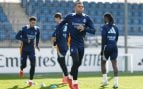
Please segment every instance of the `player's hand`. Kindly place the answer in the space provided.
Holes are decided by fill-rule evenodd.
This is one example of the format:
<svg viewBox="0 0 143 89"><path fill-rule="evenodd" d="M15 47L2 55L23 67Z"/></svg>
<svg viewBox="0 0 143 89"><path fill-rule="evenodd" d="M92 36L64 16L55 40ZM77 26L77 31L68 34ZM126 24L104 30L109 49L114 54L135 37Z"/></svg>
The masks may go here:
<svg viewBox="0 0 143 89"><path fill-rule="evenodd" d="M54 51L55 47L53 46L52 45L51 54L55 54L54 53L55 49Z"/></svg>
<svg viewBox="0 0 143 89"><path fill-rule="evenodd" d="M39 52L40 50L40 49L37 45L36 48Z"/></svg>
<svg viewBox="0 0 143 89"><path fill-rule="evenodd" d="M101 50L100 56L101 54L101 60L103 61L107 61L107 60L105 56Z"/></svg>
<svg viewBox="0 0 143 89"><path fill-rule="evenodd" d="M101 50L100 55L103 56L103 52Z"/></svg>
<svg viewBox="0 0 143 89"><path fill-rule="evenodd" d="M77 29L81 32L85 30L84 26L83 25L79 25L78 27L77 25Z"/></svg>
<svg viewBox="0 0 143 89"><path fill-rule="evenodd" d="M56 41L56 37L52 37L51 40L51 41L53 45Z"/></svg>
<svg viewBox="0 0 143 89"><path fill-rule="evenodd" d="M55 42L56 41L56 37L52 37L52 41Z"/></svg>

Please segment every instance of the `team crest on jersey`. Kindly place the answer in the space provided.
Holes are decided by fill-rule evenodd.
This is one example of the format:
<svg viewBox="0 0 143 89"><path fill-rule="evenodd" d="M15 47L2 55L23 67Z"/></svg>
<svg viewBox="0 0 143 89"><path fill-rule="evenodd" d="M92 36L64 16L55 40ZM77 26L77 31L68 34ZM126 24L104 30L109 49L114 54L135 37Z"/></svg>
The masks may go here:
<svg viewBox="0 0 143 89"><path fill-rule="evenodd" d="M86 19L83 19L83 22L86 23Z"/></svg>

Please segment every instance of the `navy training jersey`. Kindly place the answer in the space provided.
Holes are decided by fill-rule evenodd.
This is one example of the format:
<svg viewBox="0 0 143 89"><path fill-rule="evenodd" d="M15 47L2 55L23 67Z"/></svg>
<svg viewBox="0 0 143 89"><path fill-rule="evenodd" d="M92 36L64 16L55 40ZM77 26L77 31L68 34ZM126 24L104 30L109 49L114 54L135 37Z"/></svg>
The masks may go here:
<svg viewBox="0 0 143 89"><path fill-rule="evenodd" d="M38 48L40 34L39 27L37 26L31 27L28 25L25 26L21 28L23 29L21 30L16 34L16 38L17 40L21 40L22 42L22 50L29 51L36 49L34 47L34 45L35 41L34 41L36 37L36 45Z"/></svg>
<svg viewBox="0 0 143 89"><path fill-rule="evenodd" d="M84 38L86 34L86 32L93 34L95 34L95 30L93 22L91 20L88 15L87 15L83 13L80 15L79 15L75 13L70 13L72 14L67 15L62 22L58 25L58 29L61 28L63 28L61 27L67 23L68 23L68 31L70 34L71 39L70 44L72 46L80 47L84 47ZM81 32L77 29L77 25L78 26L81 25L85 27L85 30Z"/></svg>
<svg viewBox="0 0 143 89"><path fill-rule="evenodd" d="M104 49L104 47L109 45L113 46L117 46L117 43L119 34L118 29L115 25L107 24L103 26L102 27L102 33L101 31L102 39L102 52Z"/></svg>
<svg viewBox="0 0 143 89"><path fill-rule="evenodd" d="M58 29L58 24L55 29L55 30L52 35L52 37L56 37L56 43L55 41L54 46L57 45L61 48L66 50L67 48L68 50L68 38L69 36L67 24L64 25L64 26Z"/></svg>

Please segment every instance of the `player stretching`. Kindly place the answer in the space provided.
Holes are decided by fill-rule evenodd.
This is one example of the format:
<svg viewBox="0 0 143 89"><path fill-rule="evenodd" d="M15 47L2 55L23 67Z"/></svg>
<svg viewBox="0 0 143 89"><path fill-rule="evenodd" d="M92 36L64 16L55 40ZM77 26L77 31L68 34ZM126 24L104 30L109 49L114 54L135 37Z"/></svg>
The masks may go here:
<svg viewBox="0 0 143 89"><path fill-rule="evenodd" d="M16 39L21 41L21 45L20 50L21 48L20 52L21 50L21 63L19 75L21 78L25 75L24 74L23 70L26 66L27 58L28 56L30 60L30 67L31 65L30 72L30 79L28 83L30 87L33 83L33 81L32 81L34 76L35 70L35 63L36 59L35 56L35 52L34 41L36 37L36 47L39 51L38 42L39 44L39 38L40 32L38 27L36 25L35 27L36 21L36 17L30 17L29 22L30 24L26 26L23 27L22 30L19 31L16 36Z"/></svg>
<svg viewBox="0 0 143 89"><path fill-rule="evenodd" d="M117 88L118 88L118 73L117 60L116 60L118 55L118 51L117 44L118 38L119 32L118 34L118 29L114 24L114 20L111 14L105 14L104 16L104 20L105 24L102 28L102 41L101 56L101 68L103 76L103 86L109 85L108 84L108 83L106 71L106 62L110 56L110 60L111 60L114 72L114 86L112 87Z"/></svg>
<svg viewBox="0 0 143 89"><path fill-rule="evenodd" d="M79 89L78 86L78 80L77 82L78 76L78 70L82 62L83 57L84 53L84 38L86 34L86 32L88 32L94 34L95 34L95 29L93 25L93 23L89 17L89 16L83 13L84 7L82 2L78 1L75 4L75 13L70 14L65 17L63 21L59 24L58 28L60 29L61 28L67 23L68 23L68 30L70 34L71 38L70 45L70 51L73 63L70 74L68 78L69 87L72 89Z"/></svg>
<svg viewBox="0 0 143 89"><path fill-rule="evenodd" d="M61 28L61 32L59 29L56 29L52 36L52 40L51 38L52 42L52 44L55 46L57 46L57 53L58 59L57 57L58 63L59 63L62 70L64 74L63 81L61 82L66 83L67 83L68 73L65 61L65 56L67 52L68 48L68 43L67 45L68 38L67 25L65 25ZM62 19L62 14L60 13L56 13L54 17L55 19L56 24L57 22L57 26L56 27L61 23Z"/></svg>

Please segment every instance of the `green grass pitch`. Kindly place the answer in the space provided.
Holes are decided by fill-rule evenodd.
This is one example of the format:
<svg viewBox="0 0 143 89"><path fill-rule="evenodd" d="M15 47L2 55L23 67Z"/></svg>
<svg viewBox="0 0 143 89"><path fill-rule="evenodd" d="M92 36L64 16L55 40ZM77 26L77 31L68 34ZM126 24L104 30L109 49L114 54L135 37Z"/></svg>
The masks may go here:
<svg viewBox="0 0 143 89"><path fill-rule="evenodd" d="M51 84L57 84L58 88L55 89L68 89L70 88L66 85L62 85L60 84L61 82L62 74L60 73L47 73L43 74L36 74L35 77L34 82L36 82L36 85L31 87L28 87L26 83L24 83L28 80L28 76L29 76L27 73L23 79L19 79L18 74L0 74L0 89L50 89ZM111 73L108 74L109 85L105 87L100 87L102 82L102 78L100 73L80 73L79 76L79 85L80 89L113 89L113 83L114 77L113 79L113 74ZM130 73L120 73L119 80L119 88L117 89L143 89L143 77L142 72L137 72L132 74ZM47 85L45 87L41 87L41 84L44 83Z"/></svg>

